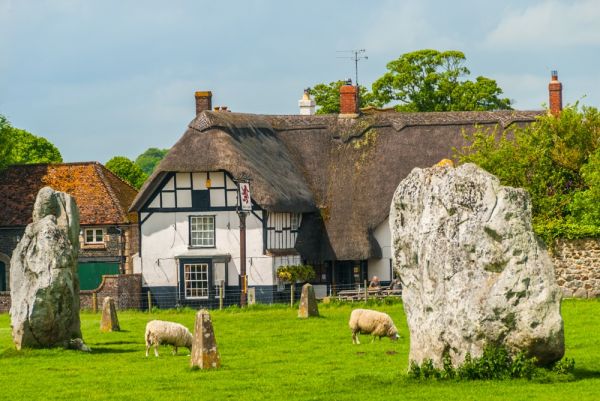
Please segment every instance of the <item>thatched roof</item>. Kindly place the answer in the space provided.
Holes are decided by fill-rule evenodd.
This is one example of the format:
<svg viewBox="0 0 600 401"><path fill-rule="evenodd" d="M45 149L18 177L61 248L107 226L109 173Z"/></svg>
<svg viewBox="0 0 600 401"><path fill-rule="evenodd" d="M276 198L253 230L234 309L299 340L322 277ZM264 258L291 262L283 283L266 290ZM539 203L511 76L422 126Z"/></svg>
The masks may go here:
<svg viewBox="0 0 600 401"><path fill-rule="evenodd" d="M297 247L305 255L317 259L357 260L380 256L381 251L371 232L388 216L393 192L401 180L415 167L426 167L452 155L452 148L463 146L463 131L473 131L475 125L506 128L515 123L520 124L532 122L542 111L458 112L416 113L377 112L372 110L358 118L340 118L336 115L314 116L274 116L221 112L204 112L192 121L183 137L178 141L141 190L131 209L139 210L159 183L162 176L170 171L227 170L235 176L246 174L252 178L253 200L268 211L314 212L303 221Z"/></svg>

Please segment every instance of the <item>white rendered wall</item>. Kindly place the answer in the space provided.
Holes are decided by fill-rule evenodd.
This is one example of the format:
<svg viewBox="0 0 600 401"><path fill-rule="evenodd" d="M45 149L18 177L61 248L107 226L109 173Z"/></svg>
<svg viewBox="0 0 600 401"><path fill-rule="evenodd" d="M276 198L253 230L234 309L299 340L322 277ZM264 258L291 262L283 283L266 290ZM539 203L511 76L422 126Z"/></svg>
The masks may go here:
<svg viewBox="0 0 600 401"><path fill-rule="evenodd" d="M392 248L391 243L391 234L389 226L389 218L387 218L374 230L374 236L380 246L382 253L382 259L377 259L373 258L368 260L368 275L369 279L376 275L382 281L392 281L391 272L391 252Z"/></svg>
<svg viewBox="0 0 600 401"><path fill-rule="evenodd" d="M184 256L188 258L199 257L210 257L218 255L231 255L231 259L228 264L228 285L238 285L239 267L240 263L239 218L236 212L232 211L225 212L154 212L142 225L142 244L140 272L144 279L144 285L153 286L175 286L178 282L178 265L177 256ZM254 215L248 214L246 221L246 268L249 281L249 285L274 285L273 266L272 258L267 256L263 255L263 234L262 223ZM189 248L189 219L191 215L195 216L206 215L215 215L215 248Z"/></svg>

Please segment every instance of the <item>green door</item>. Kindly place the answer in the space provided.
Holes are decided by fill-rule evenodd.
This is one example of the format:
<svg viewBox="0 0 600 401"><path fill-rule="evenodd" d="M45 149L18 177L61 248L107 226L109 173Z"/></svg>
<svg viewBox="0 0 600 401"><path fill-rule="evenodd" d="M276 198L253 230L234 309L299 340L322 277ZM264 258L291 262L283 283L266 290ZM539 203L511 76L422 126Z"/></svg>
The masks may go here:
<svg viewBox="0 0 600 401"><path fill-rule="evenodd" d="M0 291L6 291L7 289L6 276L6 266L4 262L0 261Z"/></svg>
<svg viewBox="0 0 600 401"><path fill-rule="evenodd" d="M79 263L78 270L81 290L92 290L98 288L102 281L102 275L119 274L119 263L93 262L89 263Z"/></svg>

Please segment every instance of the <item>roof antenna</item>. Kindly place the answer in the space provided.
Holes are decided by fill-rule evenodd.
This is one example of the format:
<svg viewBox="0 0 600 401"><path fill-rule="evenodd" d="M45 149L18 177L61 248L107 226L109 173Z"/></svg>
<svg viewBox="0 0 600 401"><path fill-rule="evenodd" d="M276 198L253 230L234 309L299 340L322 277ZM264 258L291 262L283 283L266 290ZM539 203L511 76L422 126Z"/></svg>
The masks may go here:
<svg viewBox="0 0 600 401"><path fill-rule="evenodd" d="M358 62L361 60L367 60L368 56L364 55L366 51L365 49L356 49L352 50L348 50L336 51L336 53L350 53L350 55L346 55L338 56L336 57L339 58L350 59L354 61L355 67L355 83L357 87L359 86L358 75Z"/></svg>

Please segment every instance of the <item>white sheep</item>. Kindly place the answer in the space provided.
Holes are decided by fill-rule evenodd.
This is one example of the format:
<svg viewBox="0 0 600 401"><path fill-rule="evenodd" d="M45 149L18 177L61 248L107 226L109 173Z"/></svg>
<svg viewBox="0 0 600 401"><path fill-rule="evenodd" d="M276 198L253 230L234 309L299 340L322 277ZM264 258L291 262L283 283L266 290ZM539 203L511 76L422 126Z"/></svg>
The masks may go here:
<svg viewBox="0 0 600 401"><path fill-rule="evenodd" d="M173 354L176 355L178 347L187 347L191 354L192 344L192 334L186 327L178 323L158 320L153 320L147 323L145 333L146 353L146 357L148 357L149 349L154 344L154 352L156 357L160 356L157 349L160 344L168 344L173 346Z"/></svg>
<svg viewBox="0 0 600 401"><path fill-rule="evenodd" d="M372 341L373 342L376 336L380 339L384 336L388 337L392 340L397 340L399 337L398 331L393 322L390 316L385 313L367 309L356 309L352 311L349 322L349 326L352 332L352 336L353 344L361 344L358 338L358 334L370 334L373 336Z"/></svg>

